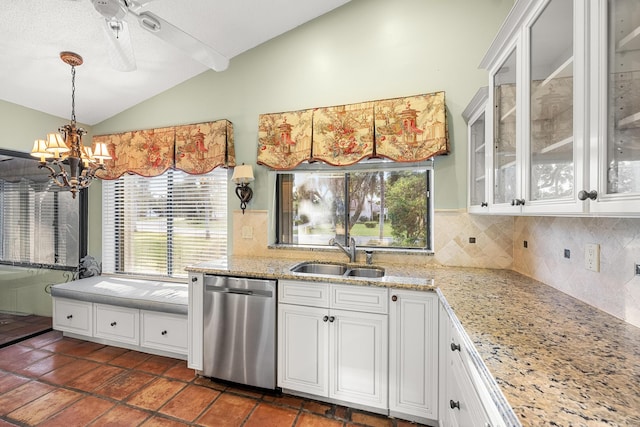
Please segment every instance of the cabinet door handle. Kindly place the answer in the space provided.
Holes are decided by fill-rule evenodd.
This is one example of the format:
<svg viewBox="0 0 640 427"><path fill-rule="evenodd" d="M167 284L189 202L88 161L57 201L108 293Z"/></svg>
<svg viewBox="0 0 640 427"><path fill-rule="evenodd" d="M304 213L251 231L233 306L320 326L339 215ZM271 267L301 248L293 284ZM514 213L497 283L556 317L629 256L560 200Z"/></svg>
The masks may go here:
<svg viewBox="0 0 640 427"><path fill-rule="evenodd" d="M161 335L167 335L167 331L165 330L164 329L161 333Z"/></svg>
<svg viewBox="0 0 640 427"><path fill-rule="evenodd" d="M461 351L461 347L460 344L451 343L450 347L451 349L451 351Z"/></svg>
<svg viewBox="0 0 640 427"><path fill-rule="evenodd" d="M330 316L329 318L329 322L332 322L330 323L334 322L335 318L334 316Z"/></svg>
<svg viewBox="0 0 640 427"><path fill-rule="evenodd" d="M480 206L483 207L488 207L488 203L486 202L481 202Z"/></svg>
<svg viewBox="0 0 640 427"><path fill-rule="evenodd" d="M578 193L578 199L582 201L584 201L588 199L592 200L596 200L597 198L597 191L595 190L590 191L582 190Z"/></svg>
<svg viewBox="0 0 640 427"><path fill-rule="evenodd" d="M397 297L396 295L392 295L391 300L394 302L396 302L398 298Z"/></svg>
<svg viewBox="0 0 640 427"><path fill-rule="evenodd" d="M117 322L114 321L110 323L110 327L111 326L113 327L117 325Z"/></svg>
<svg viewBox="0 0 640 427"><path fill-rule="evenodd" d="M516 206L525 205L525 199L521 198L523 199L512 199L511 204L512 206Z"/></svg>
<svg viewBox="0 0 640 427"><path fill-rule="evenodd" d="M65 317L69 320L73 318L73 316L74 315L70 314Z"/></svg>
<svg viewBox="0 0 640 427"><path fill-rule="evenodd" d="M192 282L197 282L198 278L197 276L193 276L191 279Z"/></svg>
<svg viewBox="0 0 640 427"><path fill-rule="evenodd" d="M324 317L323 315L323 321L326 322L329 320L329 316L325 315Z"/></svg>
<svg viewBox="0 0 640 427"><path fill-rule="evenodd" d="M460 410L460 403L461 402L457 401L450 400L449 404L451 409L456 409Z"/></svg>

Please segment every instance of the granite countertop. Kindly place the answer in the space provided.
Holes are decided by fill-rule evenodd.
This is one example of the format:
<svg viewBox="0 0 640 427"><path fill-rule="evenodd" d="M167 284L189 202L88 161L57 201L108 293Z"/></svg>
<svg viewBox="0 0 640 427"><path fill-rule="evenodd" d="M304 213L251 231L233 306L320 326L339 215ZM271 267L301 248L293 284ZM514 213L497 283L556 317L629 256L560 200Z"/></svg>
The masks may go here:
<svg viewBox="0 0 640 427"><path fill-rule="evenodd" d="M212 273L220 275L250 277L268 279L279 279L300 280L322 282L343 283L353 285L370 286L397 287L424 290L436 290L433 280L427 276L423 275L416 276L408 275L401 270L391 269L385 266L386 274L382 278L349 277L330 275L295 273L290 271L291 267L300 262L292 259L283 259L244 257L233 257L228 259L226 265L205 262L185 268L191 272ZM368 267L362 264L339 263L347 266ZM320 263L328 263L324 261L313 261Z"/></svg>
<svg viewBox="0 0 640 427"><path fill-rule="evenodd" d="M475 346L478 353L523 426L553 425L562 426L640 426L640 329L546 285L512 271L470 268L414 267L403 265L384 265L388 275L382 279L347 279L347 283L429 290L439 289ZM200 264L187 270L197 272L272 278L300 278L287 270L297 261L265 258L232 258L227 266Z"/></svg>

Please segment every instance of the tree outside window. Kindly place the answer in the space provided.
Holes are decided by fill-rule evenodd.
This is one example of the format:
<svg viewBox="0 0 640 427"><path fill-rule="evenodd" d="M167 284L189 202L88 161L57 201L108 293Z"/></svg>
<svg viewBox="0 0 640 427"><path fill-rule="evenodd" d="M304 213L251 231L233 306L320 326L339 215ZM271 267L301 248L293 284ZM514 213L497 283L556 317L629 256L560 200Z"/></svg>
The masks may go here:
<svg viewBox="0 0 640 427"><path fill-rule="evenodd" d="M334 238L343 243L351 237L355 239L358 246L394 248L429 249L429 181L431 170L424 167L405 167L375 171L334 172L316 171L299 171L278 174L278 243L292 245L328 245L329 239Z"/></svg>

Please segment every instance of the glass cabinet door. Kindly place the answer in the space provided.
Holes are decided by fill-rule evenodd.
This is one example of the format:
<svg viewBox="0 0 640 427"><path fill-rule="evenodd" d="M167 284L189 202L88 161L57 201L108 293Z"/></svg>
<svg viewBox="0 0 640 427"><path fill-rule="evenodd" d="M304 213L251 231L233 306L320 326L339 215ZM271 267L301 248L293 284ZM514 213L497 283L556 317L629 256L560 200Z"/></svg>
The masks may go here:
<svg viewBox="0 0 640 427"><path fill-rule="evenodd" d="M573 0L551 0L530 27L530 49L529 82L530 86L529 123L529 196L530 201L569 198L574 198L574 169L573 104L574 81L573 74Z"/></svg>
<svg viewBox="0 0 640 427"><path fill-rule="evenodd" d="M607 194L619 194L640 193L640 0L608 0L609 17L608 52L608 95L607 164Z"/></svg>
<svg viewBox="0 0 640 427"><path fill-rule="evenodd" d="M493 203L498 204L511 203L517 196L518 192L516 172L516 51L515 48L493 76L494 126L493 138L494 142L493 162L494 174Z"/></svg>
<svg viewBox="0 0 640 427"><path fill-rule="evenodd" d="M485 174L485 114L483 111L478 118L473 121L469 127L470 157L470 172L471 176L470 191L470 205L475 206L486 206L485 183L486 183Z"/></svg>

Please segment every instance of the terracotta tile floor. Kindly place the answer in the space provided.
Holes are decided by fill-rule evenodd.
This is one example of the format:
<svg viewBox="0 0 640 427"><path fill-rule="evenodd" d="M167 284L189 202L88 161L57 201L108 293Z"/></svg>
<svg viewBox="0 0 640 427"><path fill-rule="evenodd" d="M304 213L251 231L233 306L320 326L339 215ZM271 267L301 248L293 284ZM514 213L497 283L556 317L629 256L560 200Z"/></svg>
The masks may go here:
<svg viewBox="0 0 640 427"><path fill-rule="evenodd" d="M381 426L406 427L414 424L344 407L291 396L266 393L258 390L233 386L195 376L194 371L187 368L185 361L142 353L65 337L58 332L52 331L0 349L0 427L33 425L52 426L221 426L268 427L272 426L323 427Z"/></svg>
<svg viewBox="0 0 640 427"><path fill-rule="evenodd" d="M51 329L52 325L52 321L51 317L46 317L34 315L20 315L4 313L0 312L0 347L7 345L38 333Z"/></svg>

